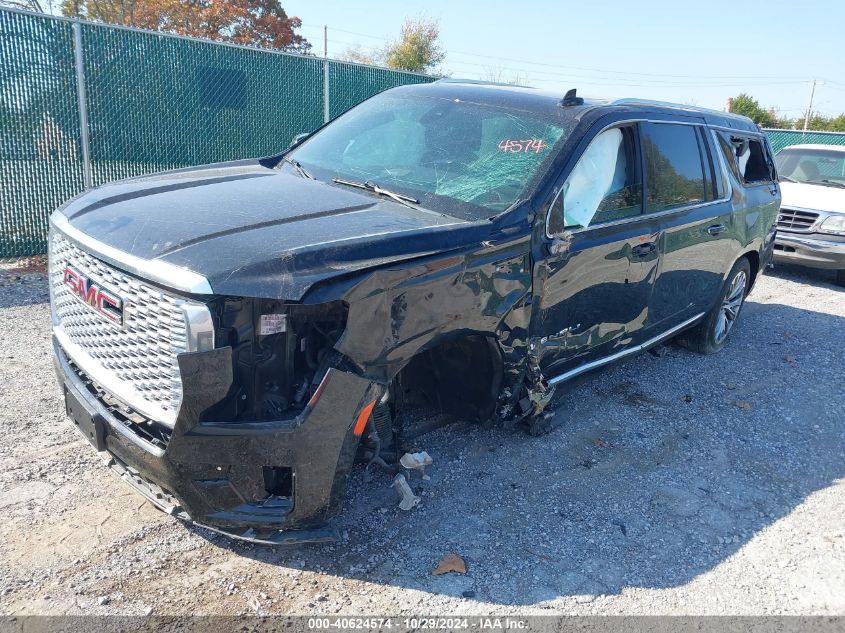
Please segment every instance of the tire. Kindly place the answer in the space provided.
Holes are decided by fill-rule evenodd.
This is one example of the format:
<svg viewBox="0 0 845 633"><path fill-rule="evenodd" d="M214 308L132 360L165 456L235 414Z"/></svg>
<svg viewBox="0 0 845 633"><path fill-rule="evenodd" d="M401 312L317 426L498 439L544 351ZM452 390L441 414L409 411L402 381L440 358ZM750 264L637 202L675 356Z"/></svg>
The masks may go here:
<svg viewBox="0 0 845 633"><path fill-rule="evenodd" d="M837 270L836 273L836 283L838 286L845 287L845 270Z"/></svg>
<svg viewBox="0 0 845 633"><path fill-rule="evenodd" d="M751 281L750 263L744 256L736 262L728 275L725 283L713 308L698 325L679 336L679 342L693 351L703 354L713 354L720 351L726 344L742 309Z"/></svg>

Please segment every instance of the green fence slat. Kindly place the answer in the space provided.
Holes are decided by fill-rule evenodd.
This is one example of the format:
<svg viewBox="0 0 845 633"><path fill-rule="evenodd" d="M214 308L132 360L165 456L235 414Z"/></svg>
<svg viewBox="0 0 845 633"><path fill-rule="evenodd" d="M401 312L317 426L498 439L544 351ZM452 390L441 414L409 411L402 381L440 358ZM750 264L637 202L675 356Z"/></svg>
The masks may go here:
<svg viewBox="0 0 845 633"><path fill-rule="evenodd" d="M168 169L272 154L288 146L294 135L313 130L323 123L325 103L325 64L329 65L329 111L333 117L376 93L400 84L426 82L435 79L417 74L247 48L106 25L81 22L81 37L93 185ZM44 253L49 213L84 188L72 21L38 14L0 9L0 248L0 258Z"/></svg>
<svg viewBox="0 0 845 633"><path fill-rule="evenodd" d="M798 130L764 129L775 153L784 147L801 144L816 144L839 145L845 146L845 133L810 131L805 132Z"/></svg>
<svg viewBox="0 0 845 633"><path fill-rule="evenodd" d="M366 99L387 89L401 85L433 82L436 78L419 74L334 61L329 61L329 109L330 117L334 118Z"/></svg>
<svg viewBox="0 0 845 633"><path fill-rule="evenodd" d="M79 121L71 24L37 15L0 11L0 184L0 258L37 254L45 251L48 216L57 206L83 189L83 176L79 140Z"/></svg>
<svg viewBox="0 0 845 633"><path fill-rule="evenodd" d="M88 106L93 179L96 185L116 179L167 169L272 154L287 146L295 134L312 130L322 123L323 101L323 64L317 58L297 57L85 23L83 27L83 45Z"/></svg>

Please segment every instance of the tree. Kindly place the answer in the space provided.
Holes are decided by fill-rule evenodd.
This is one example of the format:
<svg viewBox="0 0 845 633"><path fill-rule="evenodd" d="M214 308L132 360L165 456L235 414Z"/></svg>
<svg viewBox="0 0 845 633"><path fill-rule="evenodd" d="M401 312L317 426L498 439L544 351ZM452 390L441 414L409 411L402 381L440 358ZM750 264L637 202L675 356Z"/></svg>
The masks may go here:
<svg viewBox="0 0 845 633"><path fill-rule="evenodd" d="M28 10L30 11L42 13L44 12L40 0L0 0L0 8L5 7Z"/></svg>
<svg viewBox="0 0 845 633"><path fill-rule="evenodd" d="M813 112L810 116L808 124L808 130L821 131L830 131L845 132L845 113L835 117L829 117ZM803 128L804 118L806 113L800 119L800 124L796 126Z"/></svg>
<svg viewBox="0 0 845 633"><path fill-rule="evenodd" d="M779 116L776 109L772 108L766 109L762 108L757 101L748 95L744 93L729 100L729 111L747 116L763 127L783 129L803 129L806 113L795 119ZM830 118L813 111L809 119L807 129L815 131L840 131L845 132L845 113Z"/></svg>
<svg viewBox="0 0 845 633"><path fill-rule="evenodd" d="M499 65L487 66L484 76L484 80L496 83L505 83L513 85L522 85L527 83L527 80L520 71L511 71Z"/></svg>
<svg viewBox="0 0 845 633"><path fill-rule="evenodd" d="M744 93L730 99L729 112L746 116L762 127L774 127L778 118L772 110L767 110L761 107L758 101Z"/></svg>
<svg viewBox="0 0 845 633"><path fill-rule="evenodd" d="M394 69L421 72L432 72L445 58L445 52L438 43L439 33L439 23L421 16L415 20L406 17L401 30L401 39L386 46L384 57L386 66Z"/></svg>
<svg viewBox="0 0 845 633"><path fill-rule="evenodd" d="M63 15L79 17L115 24L205 38L217 41L307 53L311 47L310 42L294 31L301 27L301 19L287 15L278 0L63 0L62 9Z"/></svg>
<svg viewBox="0 0 845 633"><path fill-rule="evenodd" d="M359 45L347 47L339 57L340 60L344 61L376 66L383 65L384 59L384 52L376 49L368 51L365 50Z"/></svg>
<svg viewBox="0 0 845 633"><path fill-rule="evenodd" d="M845 132L845 113L844 113L832 118L828 122L828 130L833 131Z"/></svg>

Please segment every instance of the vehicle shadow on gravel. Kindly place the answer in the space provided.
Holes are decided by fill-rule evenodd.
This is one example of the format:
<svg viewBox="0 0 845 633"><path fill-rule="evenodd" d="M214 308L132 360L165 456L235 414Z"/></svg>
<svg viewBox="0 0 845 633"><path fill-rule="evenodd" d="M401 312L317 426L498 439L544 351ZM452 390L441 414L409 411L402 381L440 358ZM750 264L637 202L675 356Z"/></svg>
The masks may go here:
<svg viewBox="0 0 845 633"><path fill-rule="evenodd" d="M422 502L410 512L399 511L389 474L355 469L344 513L334 522L344 536L340 543L274 549L244 544L199 531L216 545L268 564L310 570L335 577L419 590L421 603L437 605L437 596L461 597L484 604L526 605L574 595L580 603L633 588L665 588L685 585L722 563L743 548L763 566L785 564L790 552L753 542L755 536L795 510L807 497L845 476L845 432L841 423L845 392L841 387L841 363L845 349L843 317L772 303L756 303L752 294L730 344L721 354L704 357L671 345L594 374L563 396L554 416L561 425L545 437L532 438L521 432L457 424L420 439L420 446L433 456L429 482L418 478L411 482ZM467 574L432 575L433 568L450 551L466 560Z"/></svg>
<svg viewBox="0 0 845 633"><path fill-rule="evenodd" d="M832 288L845 293L845 288L838 286L835 282L837 273L833 270L809 268L797 265L787 264L777 264L773 269L769 269L766 274L777 278L796 282L819 288Z"/></svg>

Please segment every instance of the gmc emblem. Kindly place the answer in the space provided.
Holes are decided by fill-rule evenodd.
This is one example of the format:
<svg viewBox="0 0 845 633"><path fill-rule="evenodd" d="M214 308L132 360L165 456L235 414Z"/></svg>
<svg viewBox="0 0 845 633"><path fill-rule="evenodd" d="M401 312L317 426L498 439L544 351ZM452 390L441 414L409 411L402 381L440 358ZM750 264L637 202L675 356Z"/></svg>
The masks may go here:
<svg viewBox="0 0 845 633"><path fill-rule="evenodd" d="M90 307L113 322L123 325L123 300L112 292L100 287L88 277L68 266L63 271L64 283L71 291L77 297Z"/></svg>

